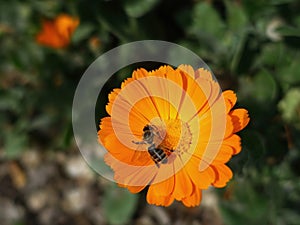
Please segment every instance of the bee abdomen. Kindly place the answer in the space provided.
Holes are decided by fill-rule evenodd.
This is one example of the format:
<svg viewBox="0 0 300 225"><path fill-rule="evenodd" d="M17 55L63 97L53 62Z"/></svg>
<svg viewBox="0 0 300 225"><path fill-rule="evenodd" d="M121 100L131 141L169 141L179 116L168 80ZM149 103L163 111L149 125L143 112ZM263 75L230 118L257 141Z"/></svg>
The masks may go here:
<svg viewBox="0 0 300 225"><path fill-rule="evenodd" d="M152 144L148 149L148 151L150 155L154 162L159 163L159 162L166 163L167 161L167 156L163 150L159 148L155 148L154 144L153 146Z"/></svg>

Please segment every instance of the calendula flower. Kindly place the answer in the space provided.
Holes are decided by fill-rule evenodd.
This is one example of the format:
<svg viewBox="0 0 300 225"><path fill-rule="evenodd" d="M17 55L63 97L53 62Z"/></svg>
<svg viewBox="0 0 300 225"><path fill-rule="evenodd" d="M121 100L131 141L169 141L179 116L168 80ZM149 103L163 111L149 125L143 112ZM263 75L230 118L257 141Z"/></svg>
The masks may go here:
<svg viewBox="0 0 300 225"><path fill-rule="evenodd" d="M62 48L68 46L70 42L72 35L79 24L79 19L73 17L66 14L62 14L58 16L53 20L47 20L43 21L43 23L42 30L37 34L36 39L36 40L39 44L54 48Z"/></svg>
<svg viewBox="0 0 300 225"><path fill-rule="evenodd" d="M100 125L100 129L98 133L99 141L108 151L104 158L106 163L113 169L115 181L122 187L126 188L133 193L137 193L149 186L147 194L147 200L149 204L168 206L175 200L180 201L188 207L196 206L200 204L203 189L207 189L210 185L223 188L233 175L231 170L226 164L234 154L238 154L241 150L241 139L236 133L244 128L249 122L248 112L244 109L232 109L238 99L232 90L222 92L219 85L209 71L202 68L195 70L190 66L182 65L175 69L169 66L163 66L156 70L150 71L139 69L133 72L132 77L124 81L119 89L114 89L109 96L109 102L105 108L110 116L102 119Z"/></svg>

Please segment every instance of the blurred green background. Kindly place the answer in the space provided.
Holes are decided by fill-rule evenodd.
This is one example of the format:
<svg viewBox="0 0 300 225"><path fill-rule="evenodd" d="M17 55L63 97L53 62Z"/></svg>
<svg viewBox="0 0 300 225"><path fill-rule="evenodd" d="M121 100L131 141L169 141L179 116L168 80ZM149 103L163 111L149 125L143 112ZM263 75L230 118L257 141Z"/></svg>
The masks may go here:
<svg viewBox="0 0 300 225"><path fill-rule="evenodd" d="M18 213L10 218L0 206L2 224L85 224L144 224L136 221L144 215L145 197L141 195L132 195L94 176L88 183L84 183L81 178L71 176L65 166L73 156L78 154L72 135L71 112L73 95L82 74L97 57L116 46L136 40L155 39L173 42L188 48L200 56L212 69L224 90L231 89L238 93L238 106L248 109L251 121L247 128L241 132L243 151L228 163L234 172L234 178L225 189L212 190L217 195L221 224L234 225L246 224L291 225L300 224L300 50L300 2L295 0L263 0L259 1L241 0L232 1L168 0L163 1L155 0L92 1L74 0L57 1L49 0L13 0L0 2L0 138L0 183L0 205L12 207ZM70 212L68 207L62 207L62 213L57 212L41 218L52 205L46 200L42 208L32 208L29 196L52 185L57 196L70 196L64 192L69 186L63 186L65 182L82 187L91 186L95 192L96 200L84 199L87 205L80 210ZM39 45L34 38L41 29L43 18L51 19L62 13L66 13L80 18L80 24L73 35L69 46L62 49L54 49ZM55 164L53 176L35 189L30 189L31 164L28 164L28 152L34 152L41 162L50 167ZM169 224L174 224L178 218L173 215L176 210L186 211L176 204L169 209L158 208L169 217ZM100 213L99 219L91 219L87 208L92 209L96 204ZM199 218L192 213L187 213L196 224L205 224L204 219ZM151 224L167 224L157 219ZM106 99L100 99L104 107ZM131 73L118 76L123 78ZM117 87L120 81L112 85ZM200 205L199 212L204 213ZM39 165L39 172L44 166Z"/></svg>

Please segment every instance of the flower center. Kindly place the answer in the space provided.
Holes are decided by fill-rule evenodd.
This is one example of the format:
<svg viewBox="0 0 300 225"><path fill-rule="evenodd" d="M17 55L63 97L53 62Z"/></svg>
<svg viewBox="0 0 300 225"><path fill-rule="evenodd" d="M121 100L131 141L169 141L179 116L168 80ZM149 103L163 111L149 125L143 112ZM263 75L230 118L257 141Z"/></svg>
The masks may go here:
<svg viewBox="0 0 300 225"><path fill-rule="evenodd" d="M187 151L190 146L192 139L192 135L190 130L188 124L184 122L179 119L170 119L172 120L162 121L163 120L154 121L150 124L152 124L157 127L159 134L154 140L155 144L159 147L165 150L167 150L166 155L170 155L172 151L179 155Z"/></svg>

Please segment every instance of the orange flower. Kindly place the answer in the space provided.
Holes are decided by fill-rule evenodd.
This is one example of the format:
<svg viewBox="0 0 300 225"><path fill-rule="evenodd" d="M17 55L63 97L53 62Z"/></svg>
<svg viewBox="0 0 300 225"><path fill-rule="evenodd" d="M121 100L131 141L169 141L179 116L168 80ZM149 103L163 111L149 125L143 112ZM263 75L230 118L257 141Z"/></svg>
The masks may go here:
<svg viewBox="0 0 300 225"><path fill-rule="evenodd" d="M62 14L58 16L53 20L49 21L49 20L43 22L43 27L36 37L36 39L39 44L54 48L62 48L67 46L70 42L71 37L73 33L79 24L79 20L78 18L74 18L70 16L65 14Z"/></svg>
<svg viewBox="0 0 300 225"><path fill-rule="evenodd" d="M182 65L175 69L169 66L163 66L156 70L149 72L144 69L139 69L133 72L132 77L123 82L120 89L114 89L110 96L106 109L110 117L106 117L101 120L98 136L100 143L109 151L105 156L105 162L115 171L114 179L121 186L127 188L133 193L141 192L148 185L147 199L148 203L157 205L168 206L175 200L181 201L185 205L189 207L199 205L201 201L201 190L206 189L211 185L223 188L233 175L229 167L225 165L233 155L238 154L241 150L240 137L234 133L243 129L249 122L248 112L244 109L232 109L237 99L233 91L228 90L222 93L219 85L213 78L210 72L202 68L195 70L190 66Z"/></svg>

